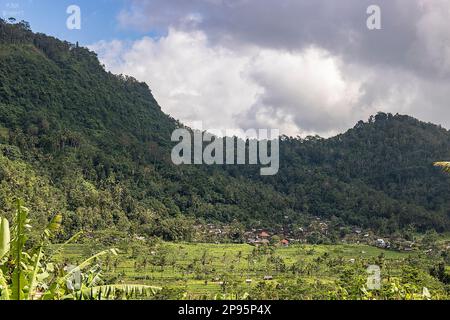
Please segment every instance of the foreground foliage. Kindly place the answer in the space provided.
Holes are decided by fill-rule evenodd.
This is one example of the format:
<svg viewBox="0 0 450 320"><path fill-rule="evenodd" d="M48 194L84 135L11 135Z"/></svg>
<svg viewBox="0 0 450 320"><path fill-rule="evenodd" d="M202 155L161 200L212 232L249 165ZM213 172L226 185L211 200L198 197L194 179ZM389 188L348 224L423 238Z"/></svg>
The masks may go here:
<svg viewBox="0 0 450 320"><path fill-rule="evenodd" d="M26 246L31 227L28 215L28 209L23 206L21 202L17 200L17 209L12 229L9 225L8 219L0 217L0 300L33 300L88 299L139 298L152 296L160 289L152 286L132 285L125 284L117 285L101 285L101 272L96 264L100 257L108 255L117 255L117 249L110 249L102 251L86 259L77 266L65 267L54 263L51 259L55 252L48 252L51 239L55 237L61 226L62 218L61 214L56 214L43 232L38 243L31 247ZM57 251L62 250L64 246L78 238L80 232L64 244L58 247Z"/></svg>

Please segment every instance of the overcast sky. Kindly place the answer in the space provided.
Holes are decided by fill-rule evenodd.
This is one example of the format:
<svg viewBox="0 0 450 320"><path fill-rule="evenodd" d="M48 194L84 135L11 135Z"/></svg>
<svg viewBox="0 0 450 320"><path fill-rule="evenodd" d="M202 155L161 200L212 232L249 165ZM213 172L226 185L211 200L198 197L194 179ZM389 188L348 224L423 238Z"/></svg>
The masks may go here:
<svg viewBox="0 0 450 320"><path fill-rule="evenodd" d="M407 114L450 128L450 0L176 0L115 0L111 2L99 1L95 10L101 19L91 18L82 30L92 49L96 51L108 70L133 76L148 83L164 111L186 123L202 120L206 128L279 128L282 133L294 136L312 134L327 136L342 132L379 111ZM374 3L381 8L381 30L369 30L366 25L368 7ZM84 17L90 17L94 8L85 1L78 1Z"/></svg>

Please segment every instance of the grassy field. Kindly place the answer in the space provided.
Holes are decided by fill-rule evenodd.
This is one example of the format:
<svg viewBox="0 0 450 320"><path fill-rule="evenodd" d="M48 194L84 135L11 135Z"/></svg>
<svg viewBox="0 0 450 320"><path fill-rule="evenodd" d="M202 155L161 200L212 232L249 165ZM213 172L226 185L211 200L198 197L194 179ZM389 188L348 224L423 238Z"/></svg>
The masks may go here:
<svg viewBox="0 0 450 320"><path fill-rule="evenodd" d="M105 277L128 283L145 284L163 287L169 290L178 290L184 293L183 297L196 299L213 298L217 295L229 292L248 292L263 282L272 284L301 282L311 286L317 283L333 285L340 276L340 270L347 266L364 268L370 264L383 264L384 276L391 277L399 276L401 267L413 259L417 265L427 260L420 252L396 252L363 245L295 245L287 247L267 247L258 249L246 244L207 244L185 243L159 243L151 246L132 244L128 248L124 245L119 256L105 259L101 262ZM101 249L81 245L69 245L59 257L73 264ZM273 278L265 281L264 277Z"/></svg>

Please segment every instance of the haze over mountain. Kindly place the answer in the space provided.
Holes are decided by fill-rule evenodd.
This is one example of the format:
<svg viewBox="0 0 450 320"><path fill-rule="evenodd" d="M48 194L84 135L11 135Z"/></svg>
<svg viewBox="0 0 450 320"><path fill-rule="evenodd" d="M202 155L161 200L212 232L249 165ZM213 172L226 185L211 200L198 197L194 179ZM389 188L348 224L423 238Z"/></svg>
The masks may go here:
<svg viewBox="0 0 450 320"><path fill-rule="evenodd" d="M115 75L104 70L94 53L87 49L41 34L34 34L26 23L12 24L0 21L0 210L7 214L11 213L14 197L23 197L38 221L43 221L57 211L63 212L66 235L82 228L90 230L113 228L127 232L161 236L168 240L186 239L194 222L241 223L247 228L254 226L276 228L285 225L300 225L315 217L331 220L336 233L341 226L355 226L373 229L381 233L391 233L404 229L450 231L450 207L449 178L431 165L434 161L450 159L450 132L444 128L406 116L380 113L340 135L327 139L312 136L305 139L282 136L280 148L280 173L272 177L261 177L257 166L175 166L170 162L171 132L182 125L162 112L147 85L129 77Z"/></svg>

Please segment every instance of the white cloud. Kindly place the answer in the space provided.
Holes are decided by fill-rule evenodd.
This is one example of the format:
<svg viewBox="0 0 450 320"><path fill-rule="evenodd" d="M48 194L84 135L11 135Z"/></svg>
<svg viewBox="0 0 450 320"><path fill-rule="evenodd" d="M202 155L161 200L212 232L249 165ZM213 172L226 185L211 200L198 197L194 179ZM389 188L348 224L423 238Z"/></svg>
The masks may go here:
<svg viewBox="0 0 450 320"><path fill-rule="evenodd" d="M204 128L226 129L235 128L278 128L283 134L298 135L315 134L328 135L336 133L336 129L342 129L352 125L361 114L358 103L361 94L360 89L361 83L353 78L349 80L343 72L343 66L340 60L324 50L312 47L296 52L250 47L233 50L217 45L211 45L203 31L184 32L171 28L167 36L156 40L146 37L127 46L117 41L109 43L101 42L90 47L98 52L101 59L112 72L128 74L148 83L164 111L188 124L201 120Z"/></svg>
<svg viewBox="0 0 450 320"><path fill-rule="evenodd" d="M130 0L118 19L122 26L166 34L159 39L147 38L131 43L118 41L97 43L93 47L110 70L116 73L128 74L148 83L164 111L188 124L202 119L205 128L279 128L281 133L292 135L318 134L326 136L341 132L378 111L407 114L450 127L450 109L447 104L450 85L450 2L446 0L379 0L382 11L383 29L374 33L365 27L366 9L371 0L348 0L338 4L325 0L236 1L208 0Z"/></svg>
<svg viewBox="0 0 450 320"><path fill-rule="evenodd" d="M424 67L431 67L431 69L441 76L450 76L450 2L446 0L424 1L420 2L423 10L423 14L417 22L416 26L417 38L411 51L410 55Z"/></svg>
<svg viewBox="0 0 450 320"><path fill-rule="evenodd" d="M157 40L147 37L135 42L128 50L117 51L117 44L111 42L111 52L107 47L107 43L102 42L91 47L99 52L101 59L112 72L128 74L148 83L164 111L186 123L202 120L205 127L222 129L227 128L234 128L234 116L244 108L251 105L259 89L253 82L247 81L242 73L248 61L247 57L242 57L227 49L220 47L209 48L206 36L201 32L186 33L171 29L167 36ZM110 58L120 54L120 59Z"/></svg>
<svg viewBox="0 0 450 320"><path fill-rule="evenodd" d="M266 123L276 122L280 126L285 128L287 124L290 129L281 131L294 135L318 133L322 135L329 135L346 128L361 116L359 101L362 94L360 81L345 74L344 67L340 59L321 49L311 47L303 50L299 53L293 52L270 50L262 50L260 54L254 58L248 67L248 73L253 81L263 88L262 93L257 96L257 100L248 112L245 120L258 126L262 126ZM253 119L251 114L256 114Z"/></svg>

